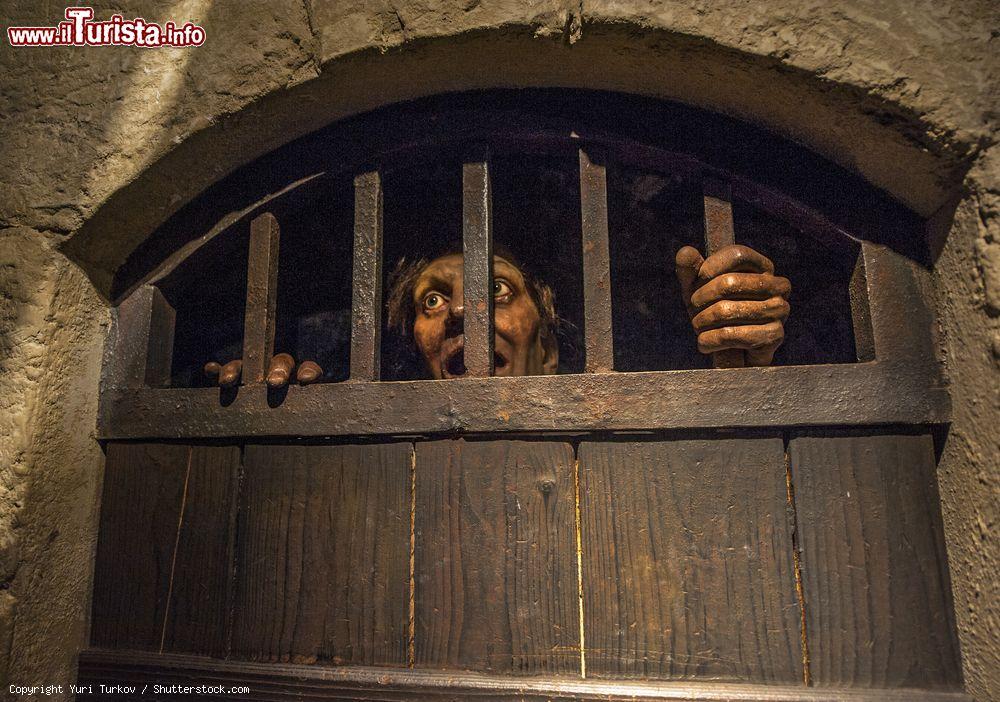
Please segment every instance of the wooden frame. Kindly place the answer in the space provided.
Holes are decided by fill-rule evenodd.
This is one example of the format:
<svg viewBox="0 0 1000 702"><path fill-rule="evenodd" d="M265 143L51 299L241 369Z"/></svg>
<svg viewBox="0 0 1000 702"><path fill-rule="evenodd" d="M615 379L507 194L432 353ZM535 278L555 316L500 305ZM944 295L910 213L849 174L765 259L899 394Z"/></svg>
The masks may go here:
<svg viewBox="0 0 1000 702"><path fill-rule="evenodd" d="M116 684L141 686L152 680L163 686L201 685L248 686L251 692L240 699L315 701L334 700L432 700L483 699L514 702L537 702L594 699L616 702L654 700L729 702L971 702L971 697L961 692L905 689L854 689L724 683L605 681L565 678L519 678L463 672L351 666L336 667L210 660L193 656L91 650L80 655L80 684Z"/></svg>

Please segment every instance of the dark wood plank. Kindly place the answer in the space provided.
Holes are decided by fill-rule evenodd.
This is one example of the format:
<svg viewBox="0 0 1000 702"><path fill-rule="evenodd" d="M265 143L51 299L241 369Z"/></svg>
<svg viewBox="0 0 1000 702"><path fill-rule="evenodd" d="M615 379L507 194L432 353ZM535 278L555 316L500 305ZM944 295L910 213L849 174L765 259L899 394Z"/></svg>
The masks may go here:
<svg viewBox="0 0 1000 702"><path fill-rule="evenodd" d="M800 620L794 577L790 518L786 511L787 503L783 445L780 439L720 439L708 441L582 443L579 449L586 666L588 676L733 680L794 683L803 681Z"/></svg>
<svg viewBox="0 0 1000 702"><path fill-rule="evenodd" d="M292 435L301 436L342 436L507 431L572 431L764 427L792 427L834 425L935 424L949 421L952 405L946 388L933 381L937 369L918 363L895 364L873 363L747 368L738 373L719 373L709 370L457 379L446 382L340 383L290 388L280 407L269 407L265 387L245 387L232 402L223 406L217 389L113 390L103 393L98 429L102 439L215 437Z"/></svg>
<svg viewBox="0 0 1000 702"><path fill-rule="evenodd" d="M111 330L105 345L103 387L110 388L167 387L170 382L171 364L176 312L156 286L145 285L135 291L114 310Z"/></svg>
<svg viewBox="0 0 1000 702"><path fill-rule="evenodd" d="M251 223L249 246L247 288L245 312L242 378L244 384L263 383L274 349L279 243L280 234L277 220L271 213L265 212L255 218Z"/></svg>
<svg viewBox="0 0 1000 702"><path fill-rule="evenodd" d="M815 685L890 687L961 687L961 677L936 484L933 441L930 436L868 436L864 437L805 437L792 439L789 449L794 486L812 677Z"/></svg>
<svg viewBox="0 0 1000 702"><path fill-rule="evenodd" d="M728 183L709 178L704 181L704 208L706 257L725 247L735 244L735 236L733 220L731 187ZM712 353L713 365L717 368L745 367L745 353L737 348Z"/></svg>
<svg viewBox="0 0 1000 702"><path fill-rule="evenodd" d="M246 446L244 461L244 500L240 510L232 657L248 660L371 665L406 665L409 604L410 499L411 444L397 443L384 445L288 446Z"/></svg>
<svg viewBox="0 0 1000 702"><path fill-rule="evenodd" d="M185 480L192 452L188 446L169 444L108 444L94 582L91 640L98 647L159 651L167 605L179 517L182 506Z"/></svg>
<svg viewBox="0 0 1000 702"><path fill-rule="evenodd" d="M587 151L579 149L579 158L582 234L585 349L585 366L587 373L612 372L614 365L610 263L608 231L607 177L604 163L595 161Z"/></svg>
<svg viewBox="0 0 1000 702"><path fill-rule="evenodd" d="M371 171L359 175L354 179L355 198L353 262L351 355L350 360L350 379L357 381L378 381L380 374L380 345L382 294L383 191L379 171Z"/></svg>
<svg viewBox="0 0 1000 702"><path fill-rule="evenodd" d="M492 376L494 369L494 322L492 212L492 197L488 162L484 160L463 164L463 272L464 340L464 360L469 375L475 377Z"/></svg>
<svg viewBox="0 0 1000 702"><path fill-rule="evenodd" d="M222 658L228 654L228 626L231 616L236 512L240 465L240 446L197 446L192 448L183 513L179 521L180 527L174 561L171 595L162 638L164 651L203 654Z"/></svg>
<svg viewBox="0 0 1000 702"><path fill-rule="evenodd" d="M415 650L417 666L458 668L528 675L557 672L579 674L580 666L573 463L573 447L564 443L506 441L477 442L452 440L416 444L415 577Z"/></svg>
<svg viewBox="0 0 1000 702"><path fill-rule="evenodd" d="M498 702L562 702L570 700L600 700L604 702L637 702L645 700L673 700L677 702L972 702L971 697L960 692L904 689L857 690L828 690L782 685L755 685L746 683L582 680L563 677L522 677L478 674L469 672L416 670L347 666L335 668L282 664L264 664L214 660L185 656L83 650L80 656L79 682L95 686L119 684L136 686L138 694L146 684L150 693L155 683L164 686L246 686L250 691L243 695L199 695L198 700L243 700L317 702L328 700L374 700L398 702L425 700L460 702L471 699ZM122 694L106 696L110 702L123 699ZM131 699L155 699L137 695Z"/></svg>

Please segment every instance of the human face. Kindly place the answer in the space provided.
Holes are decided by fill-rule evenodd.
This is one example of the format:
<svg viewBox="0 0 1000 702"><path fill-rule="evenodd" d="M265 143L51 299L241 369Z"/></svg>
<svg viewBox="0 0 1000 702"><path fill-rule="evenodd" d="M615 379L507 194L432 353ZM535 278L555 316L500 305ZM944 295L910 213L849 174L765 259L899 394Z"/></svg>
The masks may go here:
<svg viewBox="0 0 1000 702"><path fill-rule="evenodd" d="M414 286L413 304L415 313L414 340L432 377L436 379L463 377L467 372L464 362L463 258L461 254L450 254L435 259L421 273ZM523 274L516 266L499 256L494 256L494 363L496 376L517 376L550 374L555 372L558 360L554 344L541 337L541 316L527 289Z"/></svg>

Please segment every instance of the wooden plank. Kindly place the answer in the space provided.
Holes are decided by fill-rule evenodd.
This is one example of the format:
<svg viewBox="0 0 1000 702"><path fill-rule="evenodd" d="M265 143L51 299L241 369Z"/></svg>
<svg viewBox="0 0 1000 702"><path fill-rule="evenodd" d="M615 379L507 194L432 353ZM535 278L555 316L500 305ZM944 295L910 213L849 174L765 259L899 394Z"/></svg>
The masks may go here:
<svg viewBox="0 0 1000 702"><path fill-rule="evenodd" d="M459 668L527 675L557 672L580 673L573 461L572 446L564 443L508 441L475 442L448 440L416 444L415 532L415 653L417 666Z"/></svg>
<svg viewBox="0 0 1000 702"><path fill-rule="evenodd" d="M358 175L354 180L355 198L352 303L352 317L350 379L356 381L377 381L380 377L380 344L382 297L383 194L380 174L377 170Z"/></svg>
<svg viewBox="0 0 1000 702"><path fill-rule="evenodd" d="M794 577L790 520L788 516L783 445L777 438L632 442L582 443L579 447L585 647L587 676L731 680L796 683L803 680L800 620Z"/></svg>
<svg viewBox="0 0 1000 702"><path fill-rule="evenodd" d="M197 446L192 448L183 513L178 522L180 526L174 560L171 594L162 637L162 651L196 653L222 658L228 655L228 626L233 606L232 587L235 540L235 524L240 465L240 446Z"/></svg>
<svg viewBox="0 0 1000 702"><path fill-rule="evenodd" d="M261 661L378 665L407 665L409 601L410 501L411 446L407 442L381 445L288 446L282 445L246 446L244 500L240 509L232 657Z"/></svg>
<svg viewBox="0 0 1000 702"><path fill-rule="evenodd" d="M579 155L583 266L583 290L584 296L585 368L588 373L611 372L614 368L611 287L606 166L600 161L596 162L586 150L580 148Z"/></svg>
<svg viewBox="0 0 1000 702"><path fill-rule="evenodd" d="M185 480L192 451L190 447L176 444L112 444L108 445L94 581L91 641L97 647L156 651L160 648Z"/></svg>
<svg viewBox="0 0 1000 702"><path fill-rule="evenodd" d="M794 486L812 677L815 685L887 687L961 687L961 677L936 484L933 441L929 436L802 437L791 440L789 450Z"/></svg>
<svg viewBox="0 0 1000 702"><path fill-rule="evenodd" d="M176 312L157 287L150 285L140 287L113 310L112 328L105 345L103 387L110 388L165 387L170 385L171 366Z"/></svg>
<svg viewBox="0 0 1000 702"><path fill-rule="evenodd" d="M274 348L279 242L279 228L277 220L269 211L258 216L252 221L249 245L247 286L245 313L242 380L244 384L263 384Z"/></svg>
<svg viewBox="0 0 1000 702"><path fill-rule="evenodd" d="M250 691L238 699L268 701L320 702L327 700L373 700L403 702L414 700L445 700L456 702L472 699L499 702L562 702L570 700L601 700L605 702L636 702L646 700L672 700L682 702L972 702L972 697L957 691L898 689L861 690L857 689L830 690L781 685L755 685L746 683L582 680L563 677L519 677L451 671L417 670L348 666L334 668L284 664L266 664L212 660L190 656L144 654L137 652L83 651L80 655L79 682L95 686L119 684L136 686L139 691L147 683L151 692L154 685L199 685L246 686ZM122 699L122 695L108 696L109 702Z"/></svg>
<svg viewBox="0 0 1000 702"><path fill-rule="evenodd" d="M707 257L725 247L735 244L735 236L733 220L731 186L727 183L709 178L704 183L705 248ZM732 368L745 366L745 353L739 349L729 349L712 353L714 368Z"/></svg>
<svg viewBox="0 0 1000 702"><path fill-rule="evenodd" d="M99 432L102 439L267 436L282 434L302 436L342 436L507 431L573 431L902 424L935 424L949 421L952 405L946 389L933 380L936 370L920 364L895 365L879 363L748 368L737 375L704 370L495 378L456 379L445 382L342 383L290 388L280 407L268 407L265 388L244 388L228 406L220 405L217 388L105 391L100 406Z"/></svg>
<svg viewBox="0 0 1000 702"><path fill-rule="evenodd" d="M484 160L466 163L463 166L463 251L464 360L469 377L490 377L494 370L494 323L492 209L492 197L488 162Z"/></svg>

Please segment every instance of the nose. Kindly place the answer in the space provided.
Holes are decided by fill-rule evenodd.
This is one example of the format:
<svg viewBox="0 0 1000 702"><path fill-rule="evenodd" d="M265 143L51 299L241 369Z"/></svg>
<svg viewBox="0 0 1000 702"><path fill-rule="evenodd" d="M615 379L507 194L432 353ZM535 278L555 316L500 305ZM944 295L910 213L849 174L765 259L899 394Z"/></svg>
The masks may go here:
<svg viewBox="0 0 1000 702"><path fill-rule="evenodd" d="M460 302L457 304L450 305L445 325L445 332L448 337L460 335L464 333L464 304Z"/></svg>

